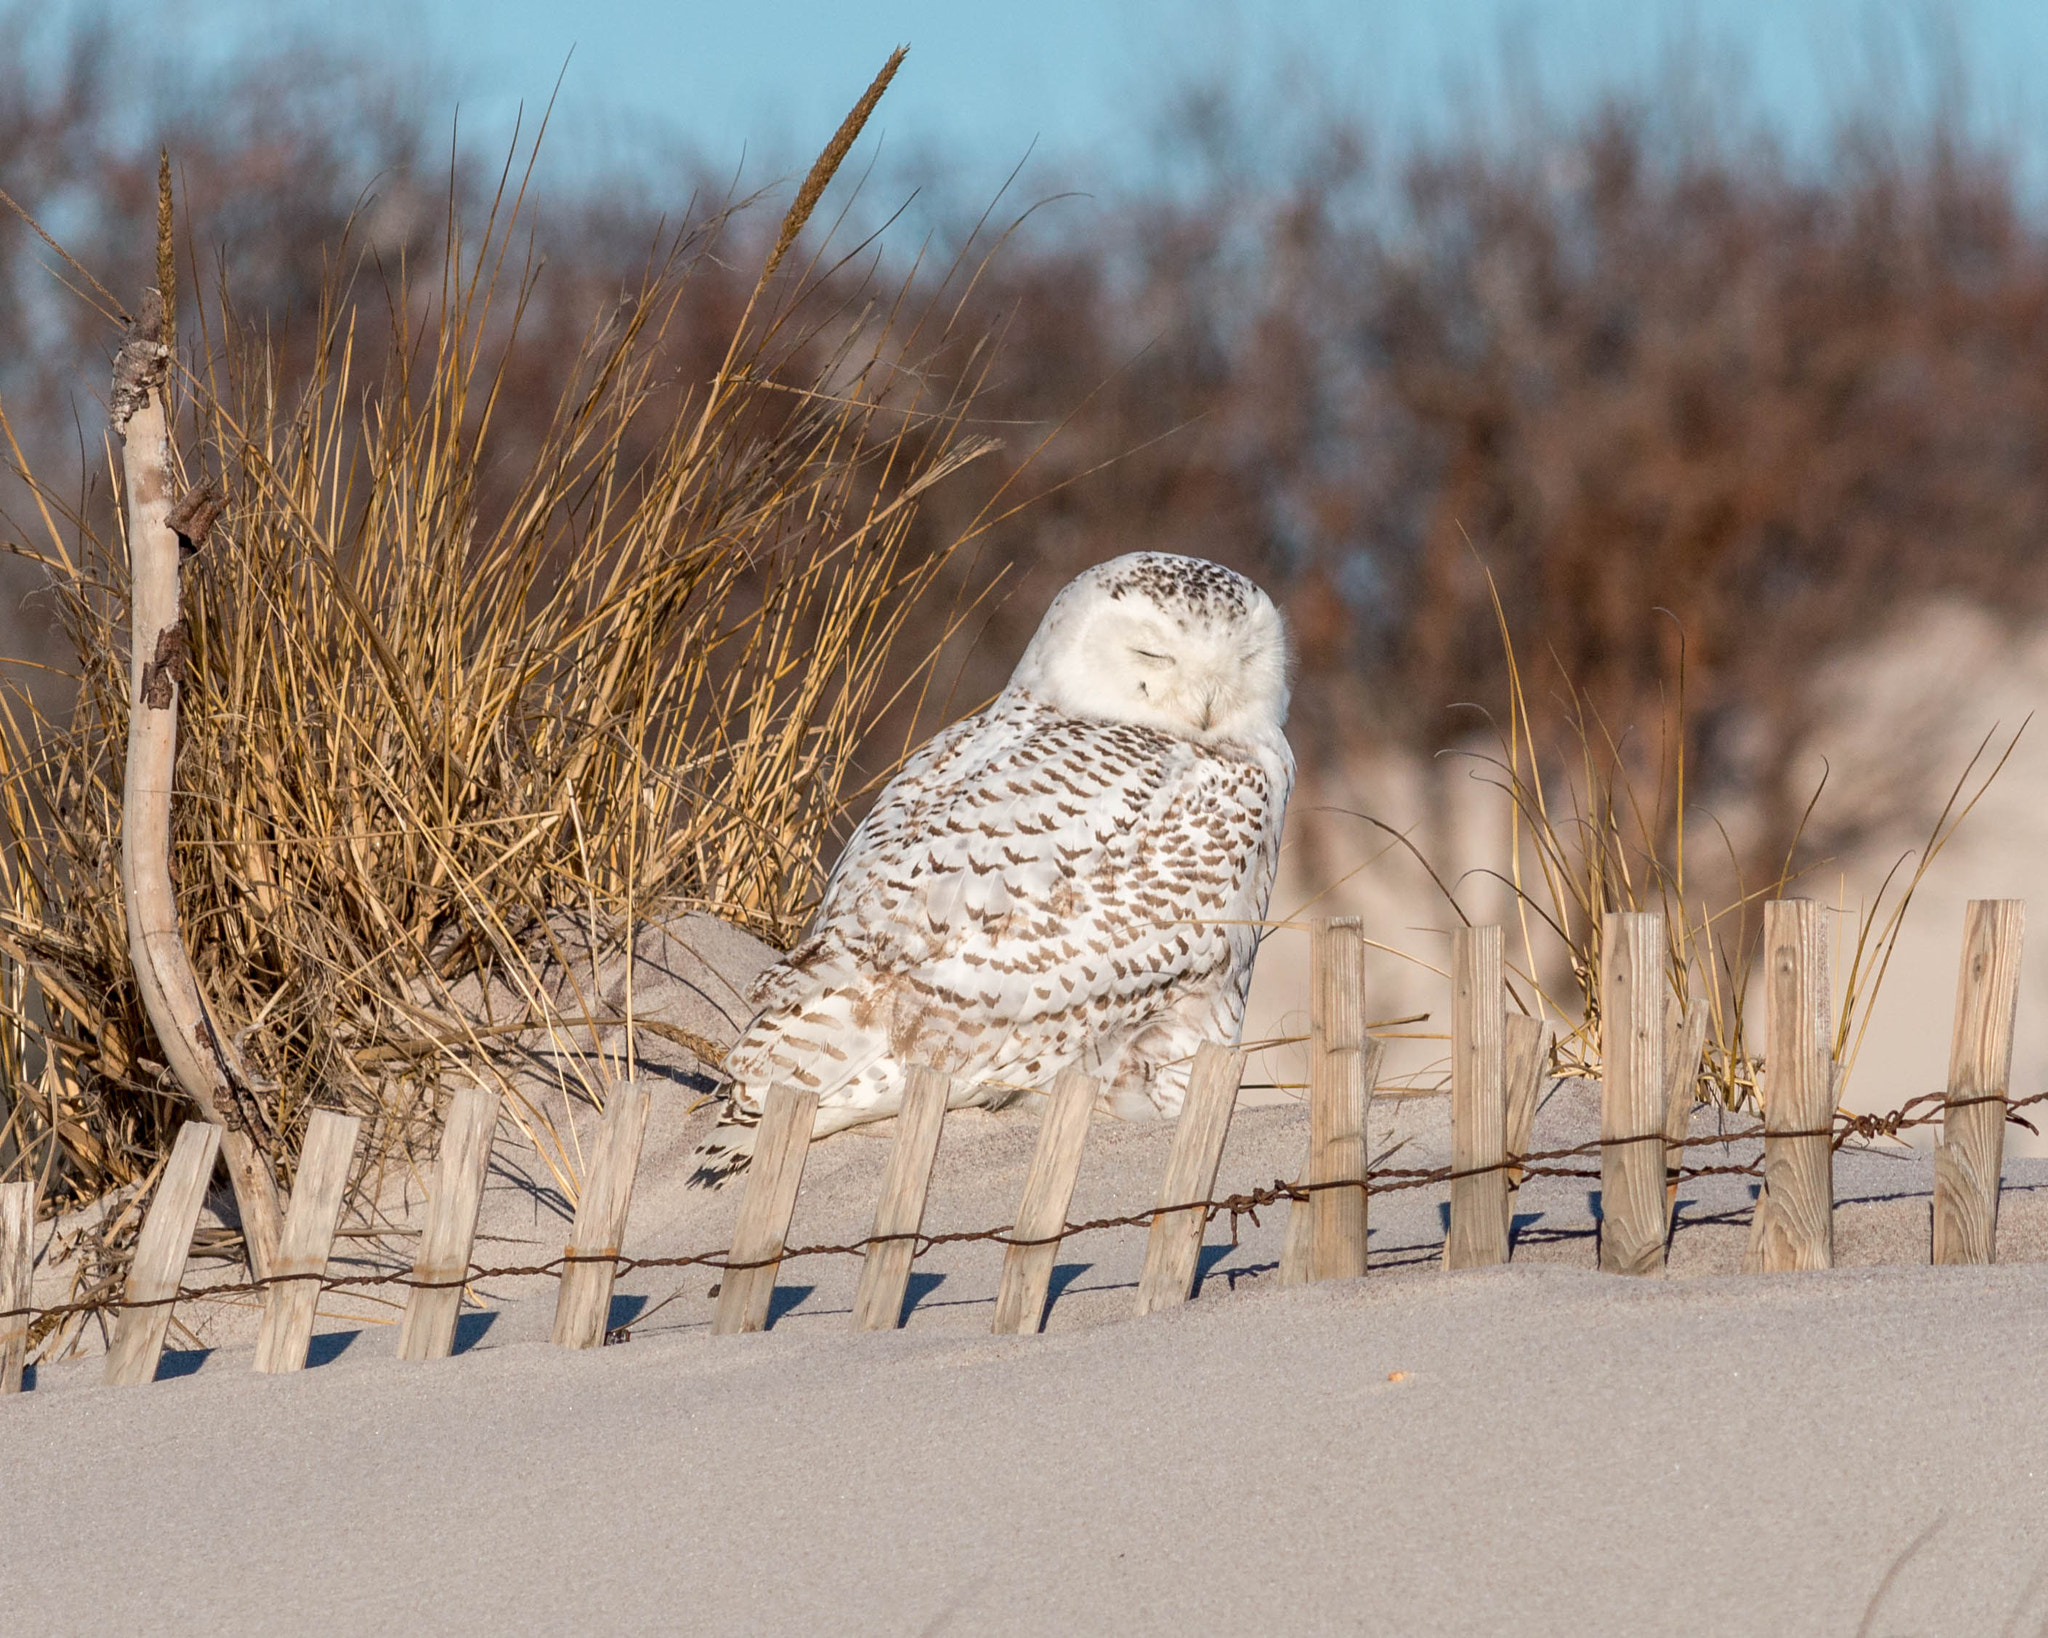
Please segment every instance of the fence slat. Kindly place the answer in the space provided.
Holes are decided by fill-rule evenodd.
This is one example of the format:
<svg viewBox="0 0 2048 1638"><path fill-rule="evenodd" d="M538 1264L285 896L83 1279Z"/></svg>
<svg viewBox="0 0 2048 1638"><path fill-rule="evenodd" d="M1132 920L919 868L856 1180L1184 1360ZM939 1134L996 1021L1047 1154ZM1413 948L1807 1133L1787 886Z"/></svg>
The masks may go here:
<svg viewBox="0 0 2048 1638"><path fill-rule="evenodd" d="M1245 1061L1244 1052L1203 1042L1194 1057L1187 1096L1175 1130L1168 1165L1151 1225L1139 1288L1137 1312L1142 1315L1185 1302L1192 1291L1199 1264L1206 1210L1190 1203L1208 1200L1213 1190ZM1190 1208L1175 1212L1165 1208L1185 1204Z"/></svg>
<svg viewBox="0 0 2048 1638"><path fill-rule="evenodd" d="M1314 1196L1318 1214L1312 1219L1312 1277L1319 1281L1363 1276L1368 1264L1369 1203L1365 1186L1367 1171L1367 1111L1381 1071L1385 1042L1369 1038L1356 1054L1347 1054L1342 1069L1345 1086L1339 1120L1346 1123L1356 1108L1356 1139L1348 1138L1341 1123L1334 1143L1317 1145L1312 1158L1320 1158L1322 1165L1311 1169L1311 1181L1325 1183L1358 1183L1358 1188L1323 1189ZM1337 1212L1334 1226L1329 1220L1334 1208L1356 1199L1356 1210Z"/></svg>
<svg viewBox="0 0 2048 1638"><path fill-rule="evenodd" d="M1308 1200L1291 1201L1280 1261L1280 1277L1283 1287L1310 1284L1313 1277L1314 1216L1312 1195ZM1307 1178L1307 1170L1304 1166L1303 1179Z"/></svg>
<svg viewBox="0 0 2048 1638"><path fill-rule="evenodd" d="M637 1082L614 1082L608 1089L603 1119L583 1185L566 1255L615 1258L621 1250L651 1103L649 1088ZM613 1261L569 1262L562 1271L551 1339L557 1345L585 1350L603 1345L618 1268Z"/></svg>
<svg viewBox="0 0 2048 1638"><path fill-rule="evenodd" d="M125 1303L153 1303L157 1306L124 1308L118 1316L105 1365L104 1382L117 1386L139 1385L154 1379L171 1319L172 1305L165 1300L178 1291L224 1128L208 1122L188 1121L181 1127L142 1226L122 1296Z"/></svg>
<svg viewBox="0 0 2048 1638"><path fill-rule="evenodd" d="M1967 905L1942 1140L1937 1146L1932 1229L1932 1261L1937 1264L1988 1264L1996 1260L1996 1236L2007 1094L2009 1090L2024 932L2024 900L1974 900Z"/></svg>
<svg viewBox="0 0 2048 1638"><path fill-rule="evenodd" d="M1457 928L1452 941L1452 1166L1457 1175L1450 1181L1450 1223L1445 1245L1445 1267L1454 1269L1502 1263L1507 1257L1506 1097L1504 1052L1505 1006L1502 929L1497 926Z"/></svg>
<svg viewBox="0 0 2048 1638"><path fill-rule="evenodd" d="M1363 952L1362 923L1356 918L1316 918L1310 926L1309 1029L1308 1055L1310 1131L1304 1183L1364 1180L1366 1163L1365 1111L1377 1073L1377 1054L1368 1076L1356 1056L1364 1039ZM1283 1286L1340 1276L1316 1272L1318 1237L1334 1233L1345 1249L1337 1253L1338 1265L1357 1275L1365 1272L1367 1201L1363 1190L1321 1190L1290 1204L1280 1269ZM1324 1228L1325 1199L1356 1200L1356 1209L1340 1203L1330 1226ZM1360 1082L1365 1090L1352 1119L1352 1094ZM1356 1267L1348 1247L1356 1231Z"/></svg>
<svg viewBox="0 0 2048 1638"><path fill-rule="evenodd" d="M1682 1166L1704 1049L1708 1012L1706 1000L1697 996L1680 1012L1675 995L1667 1002L1666 1035L1667 1039L1665 1110L1666 1228L1667 1237L1679 1185L1678 1170Z"/></svg>
<svg viewBox="0 0 2048 1638"><path fill-rule="evenodd" d="M284 1222L277 1264L272 1277L284 1277L265 1291L264 1313L257 1339L253 1368L262 1373L296 1372L304 1368L317 1311L320 1279L327 1265L361 1121L356 1117L321 1109L310 1117Z"/></svg>
<svg viewBox="0 0 2048 1638"><path fill-rule="evenodd" d="M0 1185L0 1311L27 1307L31 1301L35 1184L27 1181ZM20 1392L25 1366L30 1317L24 1314L11 1318L0 1318L0 1394Z"/></svg>
<svg viewBox="0 0 2048 1638"><path fill-rule="evenodd" d="M818 1108L817 1094L778 1084L772 1086L764 1102L747 1184L729 1252L731 1261L763 1264L752 1268L728 1269L722 1276L712 1329L715 1336L761 1331L766 1327L777 1269L795 1206Z"/></svg>
<svg viewBox="0 0 2048 1638"><path fill-rule="evenodd" d="M1545 1065L1549 1062L1554 1035L1553 1025L1526 1014L1512 1014L1506 1018L1504 1056L1507 1102L1504 1150L1509 1157L1525 1154L1529 1149ZM1507 1170L1508 1183L1504 1195L1504 1233L1512 1250L1514 1208L1525 1169L1516 1164Z"/></svg>
<svg viewBox="0 0 2048 1638"><path fill-rule="evenodd" d="M1765 1075L1765 1173L1743 1269L1766 1272L1832 1267L1832 1124L1834 1082L1827 941L1820 907L1810 899L1769 900L1765 907L1764 970L1767 1009Z"/></svg>
<svg viewBox="0 0 2048 1638"><path fill-rule="evenodd" d="M1310 1090L1310 1131L1309 1182L1323 1185L1357 1182L1358 1188L1323 1188L1312 1194L1311 1277L1317 1281L1361 1277L1367 1269L1368 1205L1365 1183L1367 1164L1367 1110L1385 1044L1366 1036L1364 938L1361 920L1347 917L1318 921L1311 935Z"/></svg>
<svg viewBox="0 0 2048 1638"><path fill-rule="evenodd" d="M1650 1274L1663 1268L1666 1218L1663 1143L1667 1105L1664 999L1665 921L1659 912L1610 912L1603 915L1601 961L1602 1054L1602 1205L1599 1241L1601 1268L1613 1273Z"/></svg>
<svg viewBox="0 0 2048 1638"><path fill-rule="evenodd" d="M1045 1240L1045 1244L1007 1246L993 1325L993 1334L1031 1334L1040 1330L1059 1243L1049 1238L1064 1231L1092 1114L1100 1089L1097 1080L1072 1067L1057 1077L1045 1112L1017 1214L1015 1233L1019 1239Z"/></svg>
<svg viewBox="0 0 2048 1638"><path fill-rule="evenodd" d="M1317 1271L1318 1205L1333 1195L1343 1197L1353 1191L1317 1189L1304 1200L1291 1201L1279 1269L1282 1286L1302 1285L1321 1279L1362 1276L1368 1256L1362 1239L1369 1225L1369 1207L1363 1188L1357 1191L1361 1199L1356 1225L1360 1239L1356 1265L1345 1252L1330 1273ZM1302 1175L1308 1183L1364 1181L1367 1171L1364 1113L1360 1113L1358 1145L1324 1145L1316 1140L1313 1119L1308 1163ZM1361 1091L1360 1108L1367 1111L1378 1080L1384 1052L1384 1042L1370 1037L1355 1069L1345 1067L1344 1078L1354 1076ZM1345 1223L1339 1233L1348 1239L1351 1224ZM1320 1167L1317 1162L1318 1154L1325 1157Z"/></svg>
<svg viewBox="0 0 2048 1638"><path fill-rule="evenodd" d="M909 1065L889 1163L886 1168L871 1235L878 1243L871 1243L864 1257L853 1306L853 1328L858 1331L899 1329L916 1247L914 1238L880 1239L884 1236L916 1236L921 1227L951 1087L950 1076L924 1065Z"/></svg>
<svg viewBox="0 0 2048 1638"><path fill-rule="evenodd" d="M421 1281L462 1282L468 1274L492 1145L501 1104L501 1093L469 1085L458 1089L451 1099L413 1277ZM452 1352L463 1291L461 1282L411 1289L398 1334L398 1357L406 1361L445 1358Z"/></svg>

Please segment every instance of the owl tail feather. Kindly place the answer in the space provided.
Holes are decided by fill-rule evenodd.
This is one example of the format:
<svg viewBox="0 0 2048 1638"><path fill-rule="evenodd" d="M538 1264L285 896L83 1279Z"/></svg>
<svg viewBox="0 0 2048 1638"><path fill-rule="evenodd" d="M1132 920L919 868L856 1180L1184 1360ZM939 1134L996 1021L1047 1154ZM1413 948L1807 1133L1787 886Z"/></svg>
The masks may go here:
<svg viewBox="0 0 2048 1638"><path fill-rule="evenodd" d="M745 1173L752 1160L759 1117L729 1103L718 1122L691 1155L693 1168L685 1186L696 1189L718 1189Z"/></svg>

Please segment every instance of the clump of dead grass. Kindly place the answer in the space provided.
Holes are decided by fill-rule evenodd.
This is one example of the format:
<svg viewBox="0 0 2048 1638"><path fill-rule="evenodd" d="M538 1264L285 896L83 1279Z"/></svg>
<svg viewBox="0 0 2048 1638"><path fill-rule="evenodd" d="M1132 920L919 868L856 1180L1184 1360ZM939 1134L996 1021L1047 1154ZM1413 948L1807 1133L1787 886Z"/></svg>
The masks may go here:
<svg viewBox="0 0 2048 1638"><path fill-rule="evenodd" d="M1602 1058L1602 920L1609 911L1657 911L1665 918L1667 976L1675 1013L1697 997L1705 1001L1708 1031L1694 1096L1732 1110L1761 1111L1766 1093L1760 1032L1744 1014L1748 981L1761 953L1764 902L1825 883L1826 860L1796 865L1801 835L1823 795L1825 775L1812 792L1786 855L1765 881L1744 879L1741 850L1712 816L1692 812L1687 800L1684 644L1654 744L1615 733L1566 677L1560 678L1571 763L1548 773L1533 723L1524 675L1496 589L1494 596L1508 687L1506 722L1496 721L1497 750L1479 758L1482 775L1509 799L1511 834L1506 878L1519 927L1512 983L1525 1010L1559 1021L1554 1066L1559 1073L1598 1076ZM1870 898L1852 911L1844 881L1832 897L1836 920L1832 1057L1838 1065L1837 1099L1846 1087L1904 921L1926 872L2008 762L2026 723L1999 745L1996 725L1979 742L1958 775L1921 846L1902 855ZM1713 830L1718 869L1704 869L1689 831L1699 819Z"/></svg>
<svg viewBox="0 0 2048 1638"><path fill-rule="evenodd" d="M1598 1079L1603 1061L1603 919L1610 912L1655 911L1664 917L1669 1031L1696 999L1704 1003L1707 1029L1693 1089L1695 1100L1759 1115L1767 1096L1761 1033L1744 1011L1749 980L1760 959L1766 901L1819 892L1834 919L1831 1010L1837 1100L1848 1085L1907 914L1929 869L2002 772L2032 719L2005 737L1994 723L1965 761L1920 846L1901 853L1869 899L1853 905L1847 878L1827 882L1828 859L1799 860L1805 829L1825 794L1826 773L1811 791L1786 853L1761 881L1744 876L1749 853L1717 818L1688 802L1686 748L1690 740L1682 632L1676 669L1652 732L1614 731L1559 662L1553 717L1564 732L1540 735L1529 697L1530 684L1491 573L1480 565L1491 591L1506 684L1502 711L1480 708L1494 738L1490 749L1457 751L1506 802L1504 865L1471 871L1506 888L1510 1006L1556 1024L1550 1072ZM1386 836L1385 850L1406 852L1453 914L1470 925L1459 887L1403 830L1373 814L1340 809ZM1442 1088L1448 1068L1441 1060L1421 1072L1422 1088ZM1407 950L1377 946L1447 979L1448 971ZM1695 832L1710 830L1711 845L1702 851ZM1448 1041L1440 1030L1407 1037Z"/></svg>
<svg viewBox="0 0 2048 1638"><path fill-rule="evenodd" d="M747 242L744 203L697 215L651 254L641 282L589 333L537 450L501 451L497 430L520 319L535 288L525 182L503 182L473 237L451 207L447 253L427 286L401 269L329 279L310 367L295 391L269 341L240 322L228 290L199 305L198 341L180 363L182 479L219 485L226 513L185 576L188 637L173 860L181 922L207 993L262 1077L263 1142L286 1178L309 1109L339 1106L368 1117L370 1165L408 1151L450 1073L490 1074L492 1039L456 994L465 983L511 986L537 1023L591 1041L590 996L551 1000L542 970L568 968L558 935L566 919L602 939L655 910L706 907L786 944L802 924L876 722L927 670L946 631L908 625L961 543L913 538L919 495L991 446L968 428L975 372L919 368L939 348L983 359L936 278L895 285L803 247L806 222L900 58L898 53L815 166L782 224L715 374L679 388L674 378L693 278ZM40 1181L55 1205L134 1196L187 1111L155 1053L131 974L116 870L127 687L124 541L39 484L38 539L9 544L41 562L74 669L63 706L19 672L0 687L0 1064L10 1099L0 1165ZM484 506L485 477L517 459L510 502ZM365 343L364 298L388 314L388 348Z"/></svg>

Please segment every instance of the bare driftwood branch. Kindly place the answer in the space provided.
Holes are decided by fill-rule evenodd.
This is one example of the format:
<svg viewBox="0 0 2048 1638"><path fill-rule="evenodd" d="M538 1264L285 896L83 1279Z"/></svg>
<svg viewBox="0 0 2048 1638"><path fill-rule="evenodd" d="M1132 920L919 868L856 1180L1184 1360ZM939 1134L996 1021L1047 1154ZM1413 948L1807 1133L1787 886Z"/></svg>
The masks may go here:
<svg viewBox="0 0 2048 1638"><path fill-rule="evenodd" d="M131 707L123 799L122 880L130 953L145 1008L172 1071L202 1118L225 1128L221 1152L228 1162L252 1269L259 1279L273 1268L281 1233L281 1212L265 1151L271 1136L245 1066L205 1003L179 930L169 866L171 795L186 644L179 604L180 533L171 524L169 436L164 388L172 355L164 340L164 303L151 289L115 361L110 411L122 441L131 570Z"/></svg>

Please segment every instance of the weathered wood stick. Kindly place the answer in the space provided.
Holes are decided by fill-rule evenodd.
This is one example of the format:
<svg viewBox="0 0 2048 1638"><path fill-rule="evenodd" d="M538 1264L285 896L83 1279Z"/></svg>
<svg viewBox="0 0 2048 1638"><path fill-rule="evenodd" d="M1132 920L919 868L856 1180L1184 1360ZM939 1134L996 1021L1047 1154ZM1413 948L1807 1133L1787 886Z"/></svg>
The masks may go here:
<svg viewBox="0 0 2048 1638"><path fill-rule="evenodd" d="M1665 1235L1664 1136L1667 1097L1664 1022L1665 921L1661 913L1609 912L1603 916L1601 962L1602 1053L1602 1209L1599 1241L1601 1268L1614 1273L1649 1274L1663 1268Z"/></svg>
<svg viewBox="0 0 2048 1638"><path fill-rule="evenodd" d="M35 1184L26 1181L0 1185L0 1315L11 1309L28 1307L32 1299L32 1272ZM26 1314L0 1319L0 1394L18 1393L22 1386L31 1318Z"/></svg>
<svg viewBox="0 0 2048 1638"><path fill-rule="evenodd" d="M1680 1011L1675 994L1668 999L1666 1017L1666 1090L1665 1101L1666 1235L1668 1239L1679 1183L1678 1171L1684 1163L1685 1143L1696 1098L1709 1011L1704 997L1696 997Z"/></svg>
<svg viewBox="0 0 2048 1638"><path fill-rule="evenodd" d="M1306 1200L1291 1201L1279 1269L1282 1286L1303 1285L1322 1278L1352 1277L1344 1274L1319 1274L1316 1270L1317 1203L1330 1193L1347 1194L1348 1190L1315 1189ZM1314 1158L1320 1153L1327 1155L1331 1152L1316 1142L1312 1131L1308 1161L1302 1176L1308 1183L1363 1181L1368 1170L1364 1160L1357 1161L1357 1171L1344 1170L1341 1175L1324 1178ZM1384 1051L1384 1042L1369 1038L1357 1076L1365 1091L1364 1105L1369 1110L1372 1091L1377 1083ZM1351 1157L1331 1161L1332 1167L1351 1167Z"/></svg>
<svg viewBox="0 0 2048 1638"><path fill-rule="evenodd" d="M111 1386L139 1385L154 1379L170 1322L173 1304L166 1300L177 1294L221 1138L221 1127L193 1120L182 1126L164 1168L140 1232L123 1293L124 1303L153 1305L123 1308L117 1319L102 1378Z"/></svg>
<svg viewBox="0 0 2048 1638"><path fill-rule="evenodd" d="M567 1256L614 1259L621 1251L651 1100L649 1089L638 1082L619 1082L610 1086L599 1136L584 1178ZM568 1262L560 1277L552 1340L557 1345L581 1349L601 1347L606 1335L617 1267L612 1260Z"/></svg>
<svg viewBox="0 0 2048 1638"><path fill-rule="evenodd" d="M1316 1216L1314 1193L1290 1202L1278 1274L1283 1288L1312 1283ZM1322 997L1319 976L1326 922L1318 918L1310 924L1310 1133L1299 1181L1306 1184L1314 1174L1317 1143L1314 1111L1316 1046Z"/></svg>
<svg viewBox="0 0 2048 1638"><path fill-rule="evenodd" d="M1136 1310L1141 1315L1187 1302L1195 1283L1207 1213L1204 1205L1213 1190L1245 1062L1245 1053L1204 1042L1195 1055L1186 1099L1177 1123L1168 1164L1150 1227Z"/></svg>
<svg viewBox="0 0 2048 1638"><path fill-rule="evenodd" d="M1310 1181L1323 1184L1357 1184L1356 1189L1345 1187L1319 1189L1314 1198L1319 1213L1312 1218L1311 1277L1319 1281L1363 1276L1368 1265L1367 1116L1386 1050L1384 1041L1368 1037L1362 1049L1341 1066L1346 1086L1336 1142L1315 1145ZM1356 1196L1357 1210L1340 1215L1333 1235L1328 1228L1325 1202L1342 1202ZM1356 1142L1345 1137L1342 1121L1348 1121L1352 1103L1357 1107Z"/></svg>
<svg viewBox="0 0 2048 1638"><path fill-rule="evenodd" d="M853 1306L853 1329L860 1331L899 1329L916 1247L914 1237L921 1227L951 1087L951 1077L924 1065L909 1065L907 1069L902 1106L871 1233L872 1240L864 1257Z"/></svg>
<svg viewBox="0 0 2048 1638"><path fill-rule="evenodd" d="M164 396L171 356L162 339L165 319L161 297L151 289L116 359L110 407L114 428L122 437L132 583L129 724L123 792L121 876L131 961L144 1007L166 1060L202 1120L219 1126L253 1274L262 1279L273 1268L283 1226L275 1183L251 1125L262 1118L245 1065L206 1005L179 930L170 871L171 801L186 636L180 615L178 538L168 521L172 502L169 438Z"/></svg>
<svg viewBox="0 0 2048 1638"><path fill-rule="evenodd" d="M1988 1264L1995 1261L2006 1102L2010 1084L2024 929L2024 900L1974 900L1967 906L1942 1139L1936 1148L1931 1257L1935 1264Z"/></svg>
<svg viewBox="0 0 2048 1638"><path fill-rule="evenodd" d="M303 1370L317 1313L320 1280L328 1263L361 1121L356 1117L322 1109L310 1116L285 1219L282 1244L273 1277L279 1281L266 1289L264 1314L258 1334L253 1369L271 1374Z"/></svg>
<svg viewBox="0 0 2048 1638"><path fill-rule="evenodd" d="M502 1098L499 1092L466 1085L452 1094L413 1278L435 1284L411 1289L401 1322L397 1357L406 1360L444 1359L452 1352Z"/></svg>
<svg viewBox="0 0 2048 1638"><path fill-rule="evenodd" d="M730 1250L731 1261L763 1264L757 1267L729 1269L722 1274L712 1328L714 1336L761 1331L767 1326L776 1274L794 1210L819 1104L815 1093L775 1083L765 1098L747 1183Z"/></svg>
<svg viewBox="0 0 2048 1638"><path fill-rule="evenodd" d="M1100 1087L1097 1080L1072 1067L1056 1078L1027 1175L1015 1225L1016 1237L1047 1243L1007 1246L993 1325L993 1334L1031 1334L1041 1329L1058 1242L1050 1238L1063 1233L1084 1149L1086 1135Z"/></svg>
<svg viewBox="0 0 2048 1638"><path fill-rule="evenodd" d="M1313 1195L1307 1200L1291 1201L1281 1256L1279 1274L1283 1286L1305 1285L1312 1282L1314 1228ZM1304 1165L1303 1178L1307 1178L1307 1169Z"/></svg>
<svg viewBox="0 0 2048 1638"><path fill-rule="evenodd" d="M1445 1267L1455 1269L1506 1262L1508 1177L1506 1171L1505 994L1502 928L1495 926L1457 928L1452 940L1452 1165L1455 1174L1450 1182L1450 1223L1445 1245Z"/></svg>
<svg viewBox="0 0 2048 1638"><path fill-rule="evenodd" d="M1504 1150L1507 1157L1523 1156L1529 1149L1537 1105L1554 1038L1553 1025L1525 1014L1511 1014L1506 1018L1504 1051L1507 1104ZM1509 1166L1504 1201L1505 1234L1512 1250L1514 1208L1525 1170L1520 1164Z"/></svg>
<svg viewBox="0 0 2048 1638"><path fill-rule="evenodd" d="M1743 1270L1769 1272L1832 1267L1832 1127L1834 1088L1828 949L1820 907L1810 899L1770 900L1765 906L1764 977L1766 987L1765 1176Z"/></svg>
<svg viewBox="0 0 2048 1638"><path fill-rule="evenodd" d="M1367 1166L1367 1109L1385 1044L1366 1036L1363 923L1346 917L1319 921L1311 931L1310 1128L1309 1182L1324 1185L1356 1182L1357 1188L1323 1187L1312 1194L1311 1278L1319 1281L1363 1276L1367 1268L1368 1203L1365 1185Z"/></svg>

